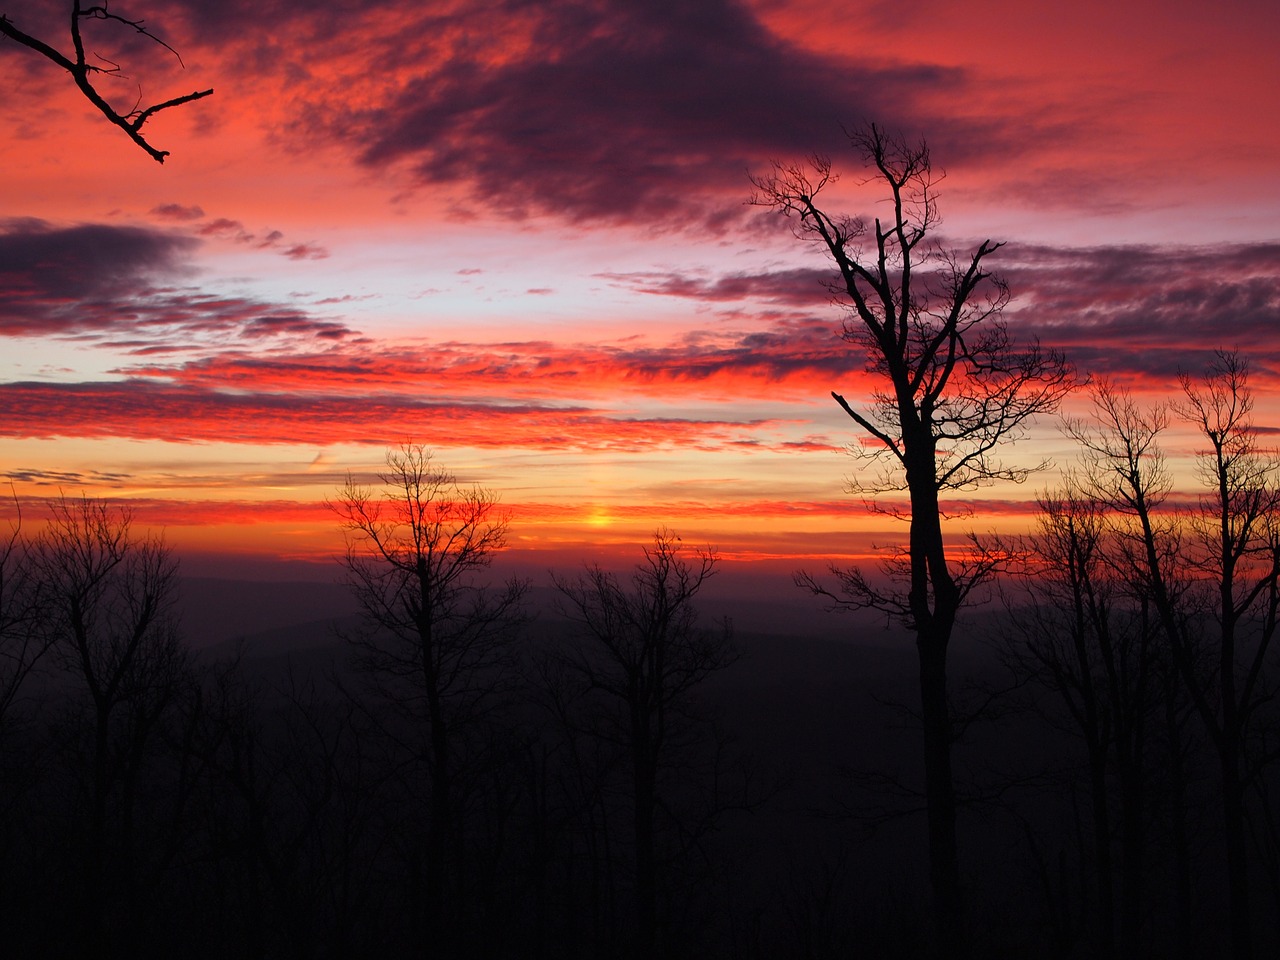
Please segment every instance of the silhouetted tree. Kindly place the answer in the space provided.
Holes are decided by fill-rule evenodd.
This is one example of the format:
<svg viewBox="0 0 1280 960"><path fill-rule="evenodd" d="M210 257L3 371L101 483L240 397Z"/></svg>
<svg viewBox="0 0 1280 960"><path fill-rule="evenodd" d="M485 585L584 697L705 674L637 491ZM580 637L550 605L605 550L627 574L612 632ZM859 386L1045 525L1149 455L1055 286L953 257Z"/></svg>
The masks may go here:
<svg viewBox="0 0 1280 960"><path fill-rule="evenodd" d="M1143 799L1156 768L1142 759L1156 743L1163 742L1167 767L1164 788L1173 842L1178 943L1187 951L1192 943L1185 760L1188 707L1171 650L1168 618L1185 616L1185 601L1190 581L1183 554L1183 519L1169 502L1173 484L1159 441L1169 424L1169 409L1161 403L1144 409L1126 392L1101 379L1092 385L1093 418L1068 420L1066 430L1080 448L1079 496L1092 502L1104 517L1105 533L1100 548L1110 575L1116 579L1114 599L1127 604L1125 632L1131 636L1110 650L1118 671L1107 681L1106 696L1114 711L1115 763L1119 785L1120 892L1119 955L1135 953L1143 914L1142 887L1149 868L1145 861L1152 809ZM1162 721L1163 741L1158 741L1153 728ZM1112 644L1122 635L1113 631Z"/></svg>
<svg viewBox="0 0 1280 960"><path fill-rule="evenodd" d="M953 732L948 710L947 653L958 610L999 564L998 557L980 550L968 557L948 547L942 526L941 494L1001 480L1022 481L1029 469L998 462L995 450L1022 434L1033 416L1053 410L1074 381L1065 360L1032 342L1019 350L1012 342L1000 314L1009 297L1007 286L987 270L985 261L1003 245L986 240L967 256L944 248L933 235L939 219L936 183L928 147L890 136L874 124L849 139L888 191L892 214L887 222L830 214L819 206L819 194L836 179L829 158L813 157L807 165L775 163L771 174L754 178L754 202L794 217L797 237L820 245L839 269L831 291L849 314L842 327L845 339L867 357L869 371L883 384L861 409L833 391L832 397L873 441L856 455L888 466L869 481L854 477L852 491L873 494L905 490L908 496L909 541L905 551L887 565L895 586L884 586L858 568L831 568L839 583L836 592L809 574L800 574L797 582L838 606L879 609L902 620L915 634L918 653L930 869L940 950L965 951L956 827L956 800L951 755Z"/></svg>
<svg viewBox="0 0 1280 960"><path fill-rule="evenodd" d="M219 862L218 883L207 895L222 902L225 943L245 958L379 955L379 944L368 924L368 902L379 894L374 872L382 865L375 852L374 815L382 802L386 766L370 762L380 743L360 728L361 705L310 675L290 673L278 687L252 682L239 661L218 669L207 685L207 720L200 732L198 749L212 772L206 825L212 841L208 858Z"/></svg>
<svg viewBox="0 0 1280 960"><path fill-rule="evenodd" d="M1039 526L1029 539L1026 596L1018 595L1013 611L1014 633L1008 649L1016 668L1056 692L1066 712L1066 725L1083 740L1088 774L1097 919L1096 956L1107 957L1118 956L1138 955L1147 829L1151 726L1153 709L1159 699L1157 657L1158 624L1144 613L1143 597L1135 594L1115 551L1115 505L1085 491L1088 485L1070 477L1063 489L1041 497ZM1151 487L1150 465L1138 462L1129 476L1141 495ZM1116 911L1115 874L1120 878L1120 911ZM1119 846L1118 870L1112 842Z"/></svg>
<svg viewBox="0 0 1280 960"><path fill-rule="evenodd" d="M22 912L14 887L28 885L15 866L20 860L19 852L26 846L27 818L20 813L22 797L36 779L29 743L22 738L32 714L23 692L29 678L47 651L51 637L45 620L44 591L36 572L31 545L21 530L21 505L14 495L15 516L6 535L0 535L0 926L13 931L11 915Z"/></svg>
<svg viewBox="0 0 1280 960"><path fill-rule="evenodd" d="M557 580L562 612L584 629L584 641L566 650L560 661L594 723L595 733L624 752L629 773L634 878L635 956L647 960L666 952L660 936L659 902L661 890L657 817L674 809L663 785L688 733L687 704L691 691L711 674L730 665L736 658L727 621L710 631L699 627L693 600L715 570L716 556L709 548L695 552L690 562L676 536L660 530L627 584L596 564L573 580Z"/></svg>
<svg viewBox="0 0 1280 960"><path fill-rule="evenodd" d="M21 506L15 494L14 499L16 518L10 525L8 534L0 540L0 739L4 736L6 719L18 701L24 682L48 649L51 639L44 618L43 601L45 591L37 575L29 542L21 533Z"/></svg>
<svg viewBox="0 0 1280 960"><path fill-rule="evenodd" d="M55 654L87 703L88 808L79 866L80 909L72 928L78 928L81 949L127 951L134 908L136 820L144 759L163 717L173 706L187 677L187 657L178 640L173 614L178 565L161 539L133 534L130 512L97 500L65 497L51 504L52 517L39 543L38 570L47 591ZM108 905L125 903L119 916ZM73 730L80 718L71 716Z"/></svg>
<svg viewBox="0 0 1280 960"><path fill-rule="evenodd" d="M169 152L155 148L143 137L142 128L153 117L161 111L210 96L213 89L198 91L143 107L140 99L127 111L121 112L111 105L95 85L95 77L123 77L120 65L97 55L102 64L90 62L81 22L97 20L119 24L150 39L171 52L181 62L181 57L169 46L143 26L144 20L133 20L110 11L107 3L84 5L81 0L71 0L69 31L73 53L68 56L46 41L26 33L14 25L7 15L0 13L0 33L33 50L68 72L85 97L111 122L125 131L127 135L156 161L162 163Z"/></svg>
<svg viewBox="0 0 1280 960"><path fill-rule="evenodd" d="M1219 759L1233 957L1242 960L1252 955L1245 802L1249 781L1258 771L1249 769L1246 741L1253 715L1273 695L1266 685L1264 672L1280 613L1280 462L1260 445L1252 414L1247 364L1235 353L1219 353L1213 366L1200 378L1182 376L1183 399L1178 411L1209 445L1199 458L1206 491L1189 527L1188 547L1195 570L1213 594L1209 599L1216 628L1202 647L1188 630L1172 634L1180 670ZM1209 669L1200 669L1201 655L1207 657Z"/></svg>
<svg viewBox="0 0 1280 960"><path fill-rule="evenodd" d="M1196 509L1175 511L1162 508L1170 487L1157 440L1169 421L1169 409L1159 407L1143 412L1129 396L1102 384L1096 391L1097 426L1070 425L1070 431L1083 447L1095 493L1126 519L1117 559L1155 615L1172 661L1172 670L1204 726L1218 762L1233 956L1248 957L1252 952L1247 853L1246 798L1250 785L1261 772L1248 755L1249 735L1260 708L1273 696L1265 681L1265 668L1280 613L1280 491L1275 458L1261 448L1250 418L1252 403L1245 364L1236 354L1222 353L1202 378L1182 377L1184 399L1175 410L1209 445L1199 456L1204 492ZM1174 803L1175 833L1179 838L1179 914L1188 915L1189 862L1185 850L1185 812ZM1181 743L1170 742L1174 794L1182 791ZM1161 691L1168 707L1178 692L1169 685ZM1176 721L1168 725L1172 739L1181 737Z"/></svg>
<svg viewBox="0 0 1280 960"><path fill-rule="evenodd" d="M522 621L526 583L512 578L499 590L492 590L478 579L505 543L508 518L498 510L497 495L480 487L459 485L454 475L432 464L432 454L420 445L408 444L388 452L379 492L349 479L333 504L346 533L347 551L343 562L368 630L350 638L358 665L399 717L386 729L425 770L428 791L422 915L428 925L425 933L447 955L466 906L459 895L467 863L462 851L464 775L471 751L483 740L482 728L511 685L511 648L514 632Z"/></svg>

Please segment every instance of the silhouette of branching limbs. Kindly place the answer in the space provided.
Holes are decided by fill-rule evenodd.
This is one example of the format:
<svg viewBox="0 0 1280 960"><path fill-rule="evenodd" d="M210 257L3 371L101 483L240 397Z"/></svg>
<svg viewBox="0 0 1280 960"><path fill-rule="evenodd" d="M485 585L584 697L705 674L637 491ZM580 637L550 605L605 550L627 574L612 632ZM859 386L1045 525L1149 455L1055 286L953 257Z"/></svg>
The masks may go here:
<svg viewBox="0 0 1280 960"><path fill-rule="evenodd" d="M16 518L9 526L7 533L0 531L0 742L6 731L6 722L20 701L24 683L49 648L51 640L42 622L43 585L35 575L29 542L21 534L21 506L14 495Z"/></svg>
<svg viewBox="0 0 1280 960"><path fill-rule="evenodd" d="M695 719L689 712L690 693L711 675L732 665L738 656L727 620L711 630L699 627L694 600L704 584L714 573L718 560L711 548L688 552L672 532L660 529L627 582L595 565L573 580L556 579L560 612L580 628L580 639L558 658L567 689L575 689L579 712L594 716L596 734L619 749L630 769L631 838L635 934L630 954L639 960L665 956L663 904L670 900L660 848L662 818L678 818L667 794L676 791L677 770L690 776L690 769L678 766L677 755L693 746Z"/></svg>
<svg viewBox="0 0 1280 960"><path fill-rule="evenodd" d="M908 492L909 543L887 570L902 589L886 589L859 571L834 569L839 582L834 592L806 573L797 577L800 585L842 605L882 610L901 619L917 636L931 867L939 942L963 953L951 751L953 737L947 703L947 650L957 615L967 596L992 573L999 556L979 550L973 563L943 539L941 494L1001 480L1022 481L1030 470L998 461L996 448L1019 437L1035 415L1053 410L1074 381L1066 360L1035 343L1013 344L1000 315L1010 296L1006 284L988 271L986 262L1003 244L985 240L967 255L945 248L933 235L939 222L937 181L927 145L891 136L874 124L850 135L851 144L871 170L869 180L888 190L888 220L832 215L820 206L819 194L838 179L828 158L815 156L806 164L776 162L768 175L753 177L753 204L770 207L791 218L797 238L820 245L839 271L829 286L834 300L846 310L842 337L866 357L868 371L880 385L862 406L833 391L833 399L871 439L870 447L854 447L854 454L876 468L869 477L850 480L850 491L872 498L889 490Z"/></svg>
<svg viewBox="0 0 1280 960"><path fill-rule="evenodd" d="M404 766L413 794L425 789L425 801L413 815L425 823L425 864L421 895L422 936L430 936L443 957L460 948L470 906L466 876L473 857L467 845L468 793L487 733L512 689L514 639L523 622L527 581L513 578L497 590L483 581L483 574L505 544L509 517L500 510L496 494L479 486L460 486L454 474L435 465L431 450L408 442L389 452L376 489L349 480L331 505L341 520L348 545L342 563L363 615L364 629L349 636L357 667L399 718L385 727L407 756Z"/></svg>
<svg viewBox="0 0 1280 960"><path fill-rule="evenodd" d="M67 729L63 749L80 758L77 779L87 804L75 829L80 832L79 880L81 898L74 923L67 927L79 956L105 944L104 955L129 955L143 869L137 850L144 827L141 792L154 744L187 681L190 663L177 631L174 608L178 579L178 564L161 538L133 532L130 512L98 501L65 497L50 504L52 516L38 548L37 573L47 585L54 650L66 676L73 679L74 722Z"/></svg>
<svg viewBox="0 0 1280 960"><path fill-rule="evenodd" d="M72 0L69 27L70 38L74 53L70 57L43 40L22 31L4 14L0 14L0 33L33 50L68 72L86 98L111 122L120 128L157 162L163 163L169 152L152 146L143 135L142 129L147 122L162 111L211 96L213 89L197 91L143 107L140 95L131 108L121 113L96 88L95 79L99 77L125 78L120 65L96 54L92 56L102 63L90 62L81 25L82 21L100 20L115 23L130 28L168 50L182 63L181 57L175 50L145 27L143 19L134 20L110 11L107 2L85 6L78 0Z"/></svg>

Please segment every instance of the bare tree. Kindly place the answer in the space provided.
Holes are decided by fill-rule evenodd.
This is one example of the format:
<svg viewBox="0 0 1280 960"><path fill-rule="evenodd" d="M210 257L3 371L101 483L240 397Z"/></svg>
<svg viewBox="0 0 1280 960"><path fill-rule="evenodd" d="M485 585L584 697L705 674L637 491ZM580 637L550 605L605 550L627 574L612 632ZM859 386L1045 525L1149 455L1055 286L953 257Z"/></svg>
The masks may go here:
<svg viewBox="0 0 1280 960"><path fill-rule="evenodd" d="M22 909L15 901L13 885L26 883L15 854L30 843L23 835L29 818L20 815L21 799L37 779L32 755L24 746L21 736L10 737L26 728L31 713L23 690L29 678L47 652L51 637L45 621L44 591L35 568L32 546L22 532L22 507L15 492L13 499L15 514L6 534L0 534L0 925L12 930Z"/></svg>
<svg viewBox="0 0 1280 960"><path fill-rule="evenodd" d="M1113 623L1097 622L1085 651L1098 666L1099 684L1092 693L1106 706L1109 731L1103 749L1111 753L1118 789L1116 836L1119 842L1119 956L1136 953L1144 909L1142 899L1150 812L1145 795L1152 775L1149 755L1155 743L1155 710L1162 707L1169 764L1169 792L1177 875L1184 876L1189 857L1186 841L1185 776L1182 766L1186 704L1169 651L1167 619L1160 611L1180 610L1189 584L1182 556L1182 528L1179 516L1168 504L1174 484L1159 442L1169 423L1169 410L1164 404L1144 409L1126 392L1101 379L1092 386L1093 418L1067 420L1065 432L1079 444L1081 465L1077 497L1100 513L1104 529L1096 549L1111 585ZM1190 917L1190 886L1179 884L1179 920ZM1181 931L1181 943L1190 946L1190 928Z"/></svg>
<svg viewBox="0 0 1280 960"><path fill-rule="evenodd" d="M1088 775L1097 913L1096 955L1108 958L1117 955L1132 956L1139 952L1147 824L1153 711L1160 698L1157 656L1159 624L1146 614L1142 595L1133 593L1129 565L1116 563L1116 505L1089 492L1098 484L1070 476L1062 489L1041 497L1039 526L1028 539L1027 589L1011 612L1014 631L1007 650L1015 668L1057 694L1067 717L1059 723L1083 740ZM1117 914L1114 879L1118 869L1120 898ZM1113 842L1119 845L1120 857L1113 857Z"/></svg>
<svg viewBox="0 0 1280 960"><path fill-rule="evenodd" d="M21 530L21 506L15 493L14 498L16 518L10 525L7 536L0 538L0 736L4 734L5 720L18 702L24 682L49 648L51 637L44 622L43 612L44 589L37 575L30 545Z"/></svg>
<svg viewBox="0 0 1280 960"><path fill-rule="evenodd" d="M1173 633L1180 670L1219 759L1233 957L1242 960L1253 953L1247 854L1245 799L1249 782L1258 771L1250 768L1245 745L1251 722L1259 707L1273 696L1266 686L1264 670L1280 618L1280 464L1273 453L1262 448L1251 418L1252 400L1246 363L1235 353L1219 353L1213 366L1200 378L1182 376L1183 400L1178 411L1209 445L1199 458L1206 492L1192 520L1189 540L1195 568L1214 595L1211 602L1217 629L1207 643L1208 670L1199 669L1200 649L1188 633Z"/></svg>
<svg viewBox="0 0 1280 960"><path fill-rule="evenodd" d="M939 223L937 181L927 145L893 137L873 125L849 139L887 191L891 213L887 221L830 214L820 206L819 193L837 179L828 157L813 157L807 165L775 163L771 174L754 178L754 202L795 218L796 236L819 245L839 269L831 293L847 312L843 337L867 357L868 369L883 384L860 406L833 392L833 398L873 443L854 452L882 468L873 477L853 479L851 491L870 495L905 490L908 496L909 543L888 568L895 586L883 586L857 568L832 568L839 586L833 590L809 574L799 574L798 583L839 606L882 610L902 620L917 636L931 876L939 944L952 951L965 949L956 836L956 798L951 758L953 731L948 711L947 652L957 614L974 589L990 577L1000 559L980 550L972 563L959 559L943 535L941 494L1001 480L1022 481L1030 467L1001 463L996 449L1021 435L1034 416L1053 410L1073 383L1071 370L1061 355L1041 350L1035 341L1017 349L1000 317L1009 296L1008 287L988 271L985 261L1003 245L987 240L966 256L946 248L933 236Z"/></svg>
<svg viewBox="0 0 1280 960"><path fill-rule="evenodd" d="M193 748L210 772L205 817L212 841L207 856L219 862L218 878L239 907L223 920L244 957L364 956L352 943L354 926L364 904L377 894L375 840L370 841L372 813L381 799L379 777L371 776L369 754L379 743L359 727L361 704L309 676L300 678L291 669L277 686L253 678L238 655L207 673L203 709L193 734ZM365 951L377 951L366 941Z"/></svg>
<svg viewBox="0 0 1280 960"><path fill-rule="evenodd" d="M1140 410L1130 396L1101 384L1095 395L1098 426L1069 425L1069 431L1083 446L1095 495L1107 501L1122 520L1115 564L1127 574L1134 590L1154 611L1181 685L1203 724L1218 761L1229 899L1232 955L1240 959L1253 955L1248 877L1246 797L1264 759L1248 756L1250 732L1260 707L1272 697L1264 676L1280 611L1280 463L1262 447L1251 419L1252 400L1246 363L1235 354L1223 352L1201 378L1182 377L1183 400L1172 409ZM1204 492L1193 510L1171 510L1164 505L1172 484L1157 442L1172 411L1193 428L1208 446L1198 455ZM1174 743L1170 750L1176 763L1180 748ZM1166 702L1175 693L1165 689Z"/></svg>
<svg viewBox="0 0 1280 960"><path fill-rule="evenodd" d="M140 94L133 106L122 112L112 105L97 88L94 80L99 77L120 78L124 76L119 64L95 55L101 63L90 62L81 23L96 20L120 25L146 37L168 50L182 63L181 58L175 50L145 27L143 19L134 20L110 11L106 0L99 4L84 5L81 0L72 0L69 21L69 33L73 54L69 56L47 42L20 30L5 14L0 14L0 33L33 50L68 72L85 97L112 123L121 128L139 146L161 164L170 152L155 148L143 136L142 127L159 112L213 95L213 89L197 91L143 107Z"/></svg>
<svg viewBox="0 0 1280 960"><path fill-rule="evenodd" d="M51 504L52 518L39 544L38 569L48 593L56 655L88 701L88 813L80 864L83 902L78 932L84 949L115 938L108 926L108 901L127 894L132 882L133 825L140 767L149 742L181 688L187 669L186 655L178 640L172 609L177 587L177 563L160 538L135 536L129 511L96 500L63 498Z"/></svg>
<svg viewBox="0 0 1280 960"><path fill-rule="evenodd" d="M360 667L400 715L410 741L404 745L410 756L424 760L428 782L424 911L428 936L447 941L462 905L456 897L465 863L461 851L461 779L469 738L501 701L508 684L512 635L522 621L526 582L513 578L496 592L477 579L505 544L508 517L499 511L496 494L479 486L459 486L455 475L433 464L433 454L420 445L408 444L387 453L380 492L349 479L331 506L340 518L348 540L344 564L368 630L350 638Z"/></svg>
<svg viewBox="0 0 1280 960"><path fill-rule="evenodd" d="M678 537L660 530L627 584L596 564L574 580L557 580L563 612L583 628L586 642L570 648L561 660L569 675L577 682L580 696L598 706L599 734L625 751L630 773L631 828L634 861L635 955L642 960L662 955L659 912L660 887L657 817L664 810L671 813L661 786L688 727L680 723L691 690L713 673L737 660L728 622L708 631L699 627L693 600L716 567L716 556L710 549L697 551L688 560Z"/></svg>

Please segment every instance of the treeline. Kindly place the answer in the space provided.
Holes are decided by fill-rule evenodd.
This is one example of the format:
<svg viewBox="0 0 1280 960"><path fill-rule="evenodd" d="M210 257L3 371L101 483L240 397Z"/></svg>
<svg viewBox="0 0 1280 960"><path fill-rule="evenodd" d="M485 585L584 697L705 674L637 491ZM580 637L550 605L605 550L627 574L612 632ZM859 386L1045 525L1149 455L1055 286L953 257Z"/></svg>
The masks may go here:
<svg viewBox="0 0 1280 960"><path fill-rule="evenodd" d="M924 791L915 761L913 704L859 728L819 730L829 757L807 767L728 736L754 706L734 701L733 675L752 669L728 623L699 624L694 602L717 560L661 531L628 577L594 567L555 582L556 608L535 618L526 582L489 583L487 566L505 542L507 520L492 492L461 486L419 446L392 451L377 488L348 483L333 503L347 536L346 577L363 616L333 644L342 656L278 664L187 649L174 616L178 563L159 538L136 532L127 511L90 499L60 498L38 535L12 526L0 562L0 899L7 957L802 957L947 955L933 936L917 826ZM1280 615L1280 473L1253 423L1245 364L1227 354L1202 379L1185 378L1180 402L1148 407L1106 383L1094 387L1094 416L1066 424L1082 455L1060 488L1043 494L1037 532L1022 540L972 544L1004 565L1000 602L972 612L958 638L972 680L952 698L968 944L988 956L1266 956L1280 940L1280 823L1273 638ZM1175 423L1198 430L1201 496L1177 500L1160 442ZM802 689L773 698L765 725L784 728L805 708ZM857 652L869 673L884 654L869 646ZM780 836L807 832L817 843L791 848Z"/></svg>
<svg viewBox="0 0 1280 960"><path fill-rule="evenodd" d="M174 614L179 582L177 560L158 538L137 532L127 511L89 498L56 500L47 527L29 538L14 524L0 559L0 765L0 907L5 957L475 957L674 956L705 949L718 861L710 834L723 814L756 805L763 795L694 700L695 687L735 659L729 625L699 626L692 602L717 563L709 551L686 550L675 536L659 532L630 577L593 567L558 582L558 628L533 623L523 581L490 586L483 573L504 542L507 522L489 491L460 486L418 446L392 452L377 490L348 484L333 504L348 534L347 577L364 617L340 639L343 656L272 670L251 656L197 654L184 646Z"/></svg>

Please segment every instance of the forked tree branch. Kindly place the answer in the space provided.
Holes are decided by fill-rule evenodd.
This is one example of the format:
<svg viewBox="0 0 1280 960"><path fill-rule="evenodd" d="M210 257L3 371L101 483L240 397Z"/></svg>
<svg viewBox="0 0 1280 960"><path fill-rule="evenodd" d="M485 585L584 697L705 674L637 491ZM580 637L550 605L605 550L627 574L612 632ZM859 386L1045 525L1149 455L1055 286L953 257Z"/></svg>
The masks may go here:
<svg viewBox="0 0 1280 960"><path fill-rule="evenodd" d="M142 108L135 107L123 113L115 109L97 90L91 77L94 73L120 76L120 68L115 62L98 57L110 66L104 67L88 62L80 26L80 20L92 19L116 22L129 27L173 53L181 66L182 59L175 49L145 28L142 20L132 20L109 11L106 2L83 8L80 0L72 0L70 35L75 54L73 60L49 44L16 28L6 15L0 14L0 33L38 53L69 73L85 97L111 122L120 128L157 162L162 163L170 152L153 147L142 134L142 126L161 111L210 96L214 90L196 91Z"/></svg>

